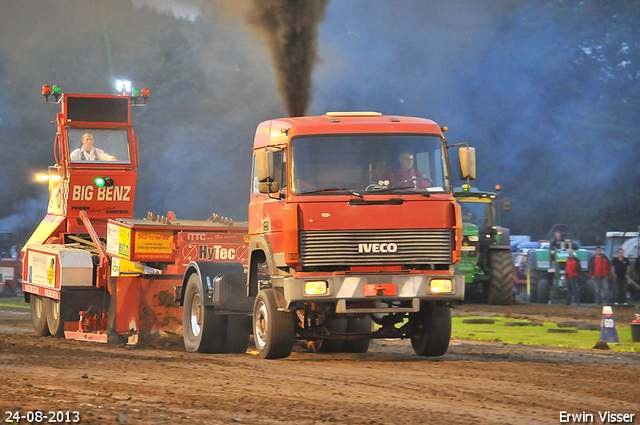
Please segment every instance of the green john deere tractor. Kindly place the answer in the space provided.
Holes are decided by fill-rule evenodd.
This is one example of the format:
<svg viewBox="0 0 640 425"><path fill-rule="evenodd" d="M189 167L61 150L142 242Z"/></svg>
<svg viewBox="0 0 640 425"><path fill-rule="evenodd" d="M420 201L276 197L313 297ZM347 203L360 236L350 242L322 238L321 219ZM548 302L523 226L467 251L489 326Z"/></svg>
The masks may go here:
<svg viewBox="0 0 640 425"><path fill-rule="evenodd" d="M498 192L483 192L464 184L461 188L456 188L454 192L457 202L461 207L463 226L462 257L455 267L456 272L465 275L465 300L479 300L486 303L508 305L514 302L514 265L510 247L510 233L508 228L499 227L498 210L509 211L510 203L508 199L498 200ZM495 188L499 193L499 185Z"/></svg>
<svg viewBox="0 0 640 425"><path fill-rule="evenodd" d="M570 228L564 224L555 224L548 234L552 241L556 233L561 238L555 247L552 243L542 243L540 248L529 251L527 265L527 282L529 301L546 304L553 300L566 299L568 294L567 287L564 277L568 255L568 249L572 248L575 256L579 259L581 264L580 281L580 287L581 303L592 303L596 301L596 283L588 278L588 262L592 254L585 249L580 249L577 241L573 240Z"/></svg>

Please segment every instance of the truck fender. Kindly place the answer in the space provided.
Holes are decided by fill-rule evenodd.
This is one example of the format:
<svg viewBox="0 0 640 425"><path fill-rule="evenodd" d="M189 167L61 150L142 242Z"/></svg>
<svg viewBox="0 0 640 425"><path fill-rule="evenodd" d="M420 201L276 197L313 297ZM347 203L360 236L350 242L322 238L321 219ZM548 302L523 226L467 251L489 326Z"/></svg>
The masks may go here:
<svg viewBox="0 0 640 425"><path fill-rule="evenodd" d="M225 300L220 298L221 291L220 284L225 277L237 279L246 276L243 265L239 262L218 262L192 261L188 266L183 276L179 297L180 306L183 306L186 287L190 277L194 274L198 274L202 289L203 297L202 301L204 306L213 306L220 310L225 309ZM242 295L246 291L242 287Z"/></svg>
<svg viewBox="0 0 640 425"><path fill-rule="evenodd" d="M269 275L274 276L278 274L271 245L268 239L263 235L259 235L251 238L250 243L248 267L248 283L247 292L248 296L256 296L258 292L258 271L255 265L257 263L262 263L266 262L268 266Z"/></svg>

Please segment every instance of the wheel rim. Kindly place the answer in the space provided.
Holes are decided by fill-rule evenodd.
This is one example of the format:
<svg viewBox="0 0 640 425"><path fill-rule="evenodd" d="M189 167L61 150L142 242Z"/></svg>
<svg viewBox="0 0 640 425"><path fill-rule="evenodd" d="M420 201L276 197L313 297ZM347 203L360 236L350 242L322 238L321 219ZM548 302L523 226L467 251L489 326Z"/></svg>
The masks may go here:
<svg viewBox="0 0 640 425"><path fill-rule="evenodd" d="M194 336L199 336L201 332L202 316L202 305L199 294L195 294L192 301L190 318L191 330Z"/></svg>
<svg viewBox="0 0 640 425"><path fill-rule="evenodd" d="M267 331L268 323L269 319L266 305L261 302L256 315L255 314L254 323L255 331L254 333L256 345L261 349L266 346L267 335Z"/></svg>
<svg viewBox="0 0 640 425"><path fill-rule="evenodd" d="M52 318L57 321L59 319L60 315L60 301L54 300L52 300L53 306L51 310L52 314Z"/></svg>
<svg viewBox="0 0 640 425"><path fill-rule="evenodd" d="M34 301L35 313L37 318L42 318L43 316L43 301L40 297L36 296L34 299L35 303Z"/></svg>

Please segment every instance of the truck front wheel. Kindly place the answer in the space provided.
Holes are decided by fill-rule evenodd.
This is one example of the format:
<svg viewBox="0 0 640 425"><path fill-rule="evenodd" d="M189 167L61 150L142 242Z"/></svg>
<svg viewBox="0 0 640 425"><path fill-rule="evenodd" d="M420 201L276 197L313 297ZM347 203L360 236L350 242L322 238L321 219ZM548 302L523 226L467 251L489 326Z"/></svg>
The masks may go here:
<svg viewBox="0 0 640 425"><path fill-rule="evenodd" d="M30 297L30 309L32 324L34 328L35 335L39 337L51 335L50 334L47 324L45 305L45 300L40 296L31 294Z"/></svg>
<svg viewBox="0 0 640 425"><path fill-rule="evenodd" d="M222 315L217 315L215 311L214 307L204 306L203 301L204 296L199 276L194 273L190 277L187 283L184 300L183 315L183 338L186 350L190 352L211 353L223 353L227 330L227 317Z"/></svg>
<svg viewBox="0 0 640 425"><path fill-rule="evenodd" d="M409 317L409 321L411 332L411 343L415 353L421 356L441 356L445 354L448 348L451 336L451 316L450 307L446 305L441 305L434 302L423 302L420 307L420 311L416 313L411 313Z"/></svg>
<svg viewBox="0 0 640 425"><path fill-rule="evenodd" d="M257 350L260 357L268 359L284 358L289 356L292 350L295 338L295 325L293 313L278 310L277 295L275 289L269 288L260 291L257 296L254 306L253 317L254 337Z"/></svg>

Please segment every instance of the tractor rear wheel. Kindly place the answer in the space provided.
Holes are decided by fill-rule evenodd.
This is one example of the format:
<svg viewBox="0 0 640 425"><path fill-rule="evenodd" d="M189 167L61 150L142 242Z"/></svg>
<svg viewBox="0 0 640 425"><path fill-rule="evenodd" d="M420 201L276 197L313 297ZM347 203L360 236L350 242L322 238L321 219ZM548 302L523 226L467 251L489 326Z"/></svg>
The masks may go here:
<svg viewBox="0 0 640 425"><path fill-rule="evenodd" d="M40 296L31 294L30 297L30 311L32 324L34 328L35 335L39 337L51 335L50 334L47 324L45 305L45 299Z"/></svg>
<svg viewBox="0 0 640 425"><path fill-rule="evenodd" d="M510 305L513 303L514 275L514 264L510 251L504 250L492 250L489 252L490 272L490 280L487 297L488 304L499 305Z"/></svg>
<svg viewBox="0 0 640 425"><path fill-rule="evenodd" d="M268 359L284 358L289 356L292 350L295 338L295 324L293 312L279 311L278 306L276 290L272 288L268 288L260 291L257 296L255 301L253 315L253 330L256 348L260 357Z"/></svg>
<svg viewBox="0 0 640 425"><path fill-rule="evenodd" d="M598 289L597 285L595 281L587 278L586 282L585 291L585 296L580 300L584 303L596 303L597 299L597 293Z"/></svg>
<svg viewBox="0 0 640 425"><path fill-rule="evenodd" d="M187 283L184 299L183 316L183 338L186 350L190 352L211 353L220 353L224 351L224 344L226 339L227 329L227 316L217 315L214 308L203 304L204 297L200 277L194 273L190 277Z"/></svg>
<svg viewBox="0 0 640 425"><path fill-rule="evenodd" d="M409 323L411 331L411 343L415 353L421 356L441 356L445 354L448 348L451 336L451 316L450 307L446 305L441 305L434 302L423 302L420 307L420 311L416 313L411 313L409 317Z"/></svg>
<svg viewBox="0 0 640 425"><path fill-rule="evenodd" d="M547 279L543 279L538 282L537 288L537 292L538 298L537 302L543 304L548 304L549 302L549 283Z"/></svg>
<svg viewBox="0 0 640 425"><path fill-rule="evenodd" d="M370 316L360 317L352 317L348 318L347 332L360 334L371 333L373 323ZM343 353L367 353L371 340L368 338L363 338L361 339L345 341Z"/></svg>

